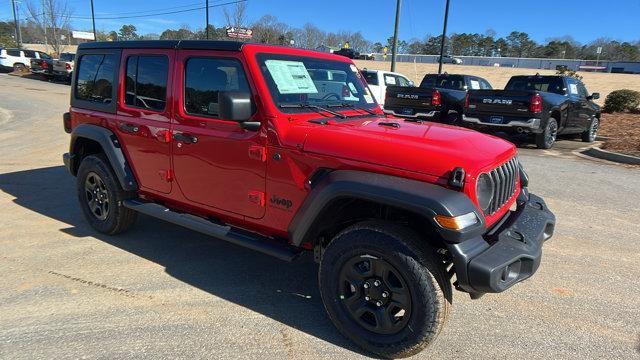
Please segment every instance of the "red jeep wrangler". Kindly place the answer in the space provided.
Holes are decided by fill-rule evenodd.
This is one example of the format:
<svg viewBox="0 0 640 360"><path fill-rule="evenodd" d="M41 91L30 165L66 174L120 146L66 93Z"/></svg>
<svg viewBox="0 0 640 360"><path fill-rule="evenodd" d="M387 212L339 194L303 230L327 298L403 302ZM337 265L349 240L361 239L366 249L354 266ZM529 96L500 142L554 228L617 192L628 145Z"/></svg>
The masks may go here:
<svg viewBox="0 0 640 360"><path fill-rule="evenodd" d="M77 55L77 68L73 75L70 113L65 114L64 127L71 135L70 151L63 159L71 174L77 177L77 196L87 220L99 233L115 234L129 229L140 212L288 261L305 251L312 251L319 264L319 287L327 312L339 331L365 349L388 358L416 354L434 340L444 324L452 302L452 286L476 298L485 293L498 293L531 276L540 265L542 244L552 236L555 219L541 198L527 192L527 177L517 159L515 147L506 141L470 130L427 122L414 122L384 116L352 61L344 57L299 49L219 41L134 41L81 43Z"/></svg>

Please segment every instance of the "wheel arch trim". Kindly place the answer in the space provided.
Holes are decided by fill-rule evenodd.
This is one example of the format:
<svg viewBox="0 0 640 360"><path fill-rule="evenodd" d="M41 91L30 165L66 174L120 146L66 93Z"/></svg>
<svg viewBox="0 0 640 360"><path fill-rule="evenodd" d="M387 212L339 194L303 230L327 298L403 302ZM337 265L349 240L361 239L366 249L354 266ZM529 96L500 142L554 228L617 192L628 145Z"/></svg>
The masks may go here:
<svg viewBox="0 0 640 360"><path fill-rule="evenodd" d="M70 145L69 169L74 176L77 174L77 169L79 165L74 162L78 161L77 152L77 145L80 139L88 139L94 141L99 144L107 158L119 181L124 191L134 191L138 189L138 184L132 171L124 155L119 141L113 132L108 129L98 126L90 124L80 124L72 130Z"/></svg>

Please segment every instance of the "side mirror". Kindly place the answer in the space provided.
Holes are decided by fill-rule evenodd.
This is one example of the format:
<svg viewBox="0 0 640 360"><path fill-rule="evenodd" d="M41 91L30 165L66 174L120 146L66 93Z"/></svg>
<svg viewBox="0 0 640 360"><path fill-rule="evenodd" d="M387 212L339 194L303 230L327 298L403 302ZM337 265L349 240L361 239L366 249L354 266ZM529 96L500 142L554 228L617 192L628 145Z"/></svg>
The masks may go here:
<svg viewBox="0 0 640 360"><path fill-rule="evenodd" d="M415 86L415 83L413 81L409 81L408 84L408 86L413 87Z"/></svg>
<svg viewBox="0 0 640 360"><path fill-rule="evenodd" d="M243 129L256 130L260 127L260 122L249 122L254 112L255 108L251 94L249 92L231 91L218 91L218 113L220 119L238 122Z"/></svg>
<svg viewBox="0 0 640 360"><path fill-rule="evenodd" d="M590 100L596 100L600 98L600 94L596 92L597 93L592 93L589 97Z"/></svg>

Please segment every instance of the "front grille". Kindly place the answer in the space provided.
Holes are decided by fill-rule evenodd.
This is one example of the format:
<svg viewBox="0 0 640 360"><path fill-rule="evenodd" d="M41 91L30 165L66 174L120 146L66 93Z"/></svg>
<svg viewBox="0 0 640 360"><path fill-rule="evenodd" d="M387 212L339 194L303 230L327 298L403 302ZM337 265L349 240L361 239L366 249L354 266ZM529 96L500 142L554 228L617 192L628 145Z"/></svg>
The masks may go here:
<svg viewBox="0 0 640 360"><path fill-rule="evenodd" d="M512 197L516 190L516 183L519 172L518 158L514 157L513 158L490 172L489 173L493 182L494 195L487 211L488 215L492 215L502 208L508 200Z"/></svg>

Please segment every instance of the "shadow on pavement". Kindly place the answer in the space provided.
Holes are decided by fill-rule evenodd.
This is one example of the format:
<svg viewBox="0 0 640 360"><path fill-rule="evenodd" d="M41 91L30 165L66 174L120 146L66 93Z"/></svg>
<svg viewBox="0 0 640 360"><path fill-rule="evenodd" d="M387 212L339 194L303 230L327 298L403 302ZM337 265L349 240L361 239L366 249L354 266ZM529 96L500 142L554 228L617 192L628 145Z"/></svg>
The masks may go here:
<svg viewBox="0 0 640 360"><path fill-rule="evenodd" d="M313 336L356 352L363 353L339 334L326 315L317 286L317 266L310 256L304 256L292 263L288 263L158 220L141 215L135 227L126 233L115 236L107 236L96 232L86 223L78 206L75 194L75 181L63 166L57 166L0 174L0 190L15 196L15 204L70 225L63 232L78 237L91 236L99 240L163 266L167 273L179 280L219 297L257 312Z"/></svg>

